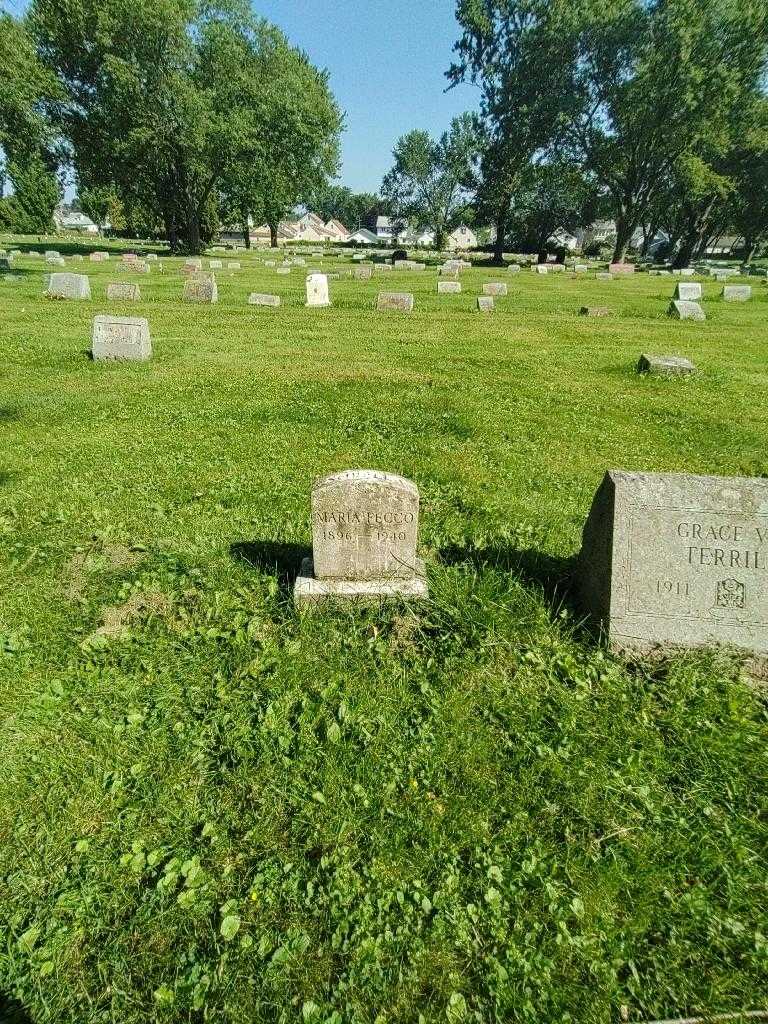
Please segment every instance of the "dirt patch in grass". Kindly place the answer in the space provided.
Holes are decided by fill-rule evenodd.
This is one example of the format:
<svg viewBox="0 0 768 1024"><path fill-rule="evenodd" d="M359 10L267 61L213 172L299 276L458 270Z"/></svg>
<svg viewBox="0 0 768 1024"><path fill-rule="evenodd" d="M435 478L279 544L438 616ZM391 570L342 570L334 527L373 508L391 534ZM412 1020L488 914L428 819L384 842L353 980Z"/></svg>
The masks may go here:
<svg viewBox="0 0 768 1024"><path fill-rule="evenodd" d="M150 615L166 615L170 607L170 602L166 595L158 592L139 592L131 595L122 605L108 607L104 609L101 619L101 624L94 634L96 636L116 636L131 624Z"/></svg>
<svg viewBox="0 0 768 1024"><path fill-rule="evenodd" d="M63 584L65 596L69 601L78 601L86 596L89 576L102 566L112 571L125 571L136 567L144 556L143 552L122 544L100 544L89 548L76 551L68 561L65 567Z"/></svg>

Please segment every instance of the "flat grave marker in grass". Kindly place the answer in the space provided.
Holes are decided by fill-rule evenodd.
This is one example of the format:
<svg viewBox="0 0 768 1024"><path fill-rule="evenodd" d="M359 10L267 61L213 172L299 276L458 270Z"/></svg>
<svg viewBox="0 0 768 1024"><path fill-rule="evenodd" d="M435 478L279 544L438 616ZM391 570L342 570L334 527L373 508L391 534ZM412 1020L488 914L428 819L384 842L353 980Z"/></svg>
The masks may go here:
<svg viewBox="0 0 768 1024"><path fill-rule="evenodd" d="M637 373L669 376L680 375L689 375L696 372L696 366L689 360L683 357L664 355L642 354L638 362Z"/></svg>
<svg viewBox="0 0 768 1024"><path fill-rule="evenodd" d="M588 317L605 317L611 315L612 310L608 307L600 306L582 306L580 310L580 315Z"/></svg>
<svg viewBox="0 0 768 1024"><path fill-rule="evenodd" d="M144 318L124 317L104 315L94 316L92 340L92 356L94 361L115 360L145 361L151 358L152 349L148 321Z"/></svg>
<svg viewBox="0 0 768 1024"><path fill-rule="evenodd" d="M279 307L281 304L281 297L277 295L264 293L250 293L248 300L248 304L255 305L275 307Z"/></svg>
<svg viewBox="0 0 768 1024"><path fill-rule="evenodd" d="M747 651L764 661L768 656L768 479L739 478L609 471L598 489L584 531L579 563L579 588L584 607L605 627L612 649L649 654L684 648L726 645Z"/></svg>
<svg viewBox="0 0 768 1024"><path fill-rule="evenodd" d="M387 311L391 310L405 312L411 312L414 307L414 297L412 293L396 292L379 292L377 299L377 311Z"/></svg>
<svg viewBox="0 0 768 1024"><path fill-rule="evenodd" d="M371 470L351 470L324 477L314 484L311 500L313 558L304 560L294 591L296 604L301 606L329 599L343 600L382 599L394 597L421 598L428 596L423 564L416 554L419 514L419 491L414 483L400 476Z"/></svg>
<svg viewBox="0 0 768 1024"><path fill-rule="evenodd" d="M706 320L706 315L699 302L684 300L673 300L668 309L668 315L674 319L685 320L692 320L700 322Z"/></svg>
<svg viewBox="0 0 768 1024"><path fill-rule="evenodd" d="M86 300L91 298L90 282L88 276L71 273L53 273L49 276L46 294L49 298L68 300Z"/></svg>
<svg viewBox="0 0 768 1024"><path fill-rule="evenodd" d="M129 301L140 301L141 297L139 285L134 283L124 282L108 282L106 289L106 296L107 300Z"/></svg>

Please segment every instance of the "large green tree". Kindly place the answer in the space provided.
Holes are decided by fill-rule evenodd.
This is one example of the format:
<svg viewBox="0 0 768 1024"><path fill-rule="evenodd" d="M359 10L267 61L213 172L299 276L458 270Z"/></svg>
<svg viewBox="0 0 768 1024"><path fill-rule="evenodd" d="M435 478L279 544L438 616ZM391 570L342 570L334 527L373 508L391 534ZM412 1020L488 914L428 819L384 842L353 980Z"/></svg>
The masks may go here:
<svg viewBox="0 0 768 1024"><path fill-rule="evenodd" d="M13 187L13 196L5 200L2 222L20 232L42 232L50 229L53 211L61 193L56 173L60 156L47 114L49 106L57 93L55 78L38 59L33 42L23 22L0 12L0 143L0 147L6 158L2 169Z"/></svg>
<svg viewBox="0 0 768 1024"><path fill-rule="evenodd" d="M594 219L597 208L597 190L577 165L561 161L533 164L521 176L520 186L516 189L510 220L510 238L516 251L541 251L555 231L561 228L571 232Z"/></svg>
<svg viewBox="0 0 768 1024"><path fill-rule="evenodd" d="M633 234L644 221L673 169L686 165L695 176L695 186L706 189L705 178L719 191L717 166L708 163L709 155L722 156L741 107L757 94L768 51L768 7L763 0L610 0L584 8L575 83L580 102L572 133L595 180L611 199L616 223L615 261L624 259Z"/></svg>
<svg viewBox="0 0 768 1024"><path fill-rule="evenodd" d="M495 257L500 263L510 225L515 194L520 190L532 164L545 158L557 144L579 98L573 87L580 20L580 3L573 0L457 0L456 17L463 32L455 47L456 59L446 74L452 85L468 81L480 86L480 123L484 141L476 199L478 217L495 225Z"/></svg>
<svg viewBox="0 0 768 1024"><path fill-rule="evenodd" d="M415 130L398 139L393 152L393 167L383 180L381 191L382 198L391 207L393 219L401 226L412 221L417 226L428 226L435 232L435 246L439 249L444 247L448 233L466 213L469 201L468 185L472 178L473 167L478 151L477 135L472 117L467 114L453 119L449 130L436 141L425 131Z"/></svg>
<svg viewBox="0 0 768 1024"><path fill-rule="evenodd" d="M67 0L65 18L60 0L33 0L29 17L43 59L56 72L66 95L58 110L61 127L69 139L78 175L88 189L113 185L126 210L144 208L144 220L161 219L172 245L198 252L217 194L247 166L260 165L267 171L294 145L293 130L303 133L297 147L305 159L323 162L337 145L340 117L330 119L321 138L315 134L310 148L303 143L311 128L317 132L320 113L315 117L302 99L312 77L324 80L301 54L291 48L278 30L253 16L245 0Z"/></svg>

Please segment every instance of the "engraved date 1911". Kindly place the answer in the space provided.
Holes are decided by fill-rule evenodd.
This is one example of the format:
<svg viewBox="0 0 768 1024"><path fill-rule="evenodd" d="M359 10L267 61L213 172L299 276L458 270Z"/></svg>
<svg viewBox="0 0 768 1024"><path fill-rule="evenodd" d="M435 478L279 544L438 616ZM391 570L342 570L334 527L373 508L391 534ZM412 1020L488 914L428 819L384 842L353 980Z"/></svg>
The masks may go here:
<svg viewBox="0 0 768 1024"><path fill-rule="evenodd" d="M682 599L690 597L690 587L689 583L670 580L668 579L659 579L657 582L657 592L660 596L676 598Z"/></svg>

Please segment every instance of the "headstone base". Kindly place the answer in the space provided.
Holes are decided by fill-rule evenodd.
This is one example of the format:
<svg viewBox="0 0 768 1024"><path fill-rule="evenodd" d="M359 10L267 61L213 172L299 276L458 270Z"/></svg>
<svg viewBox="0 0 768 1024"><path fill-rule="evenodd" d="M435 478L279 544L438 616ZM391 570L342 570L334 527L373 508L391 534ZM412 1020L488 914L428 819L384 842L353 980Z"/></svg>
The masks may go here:
<svg viewBox="0 0 768 1024"><path fill-rule="evenodd" d="M395 599L416 600L425 600L428 596L428 584L423 576L424 570L423 562L419 559L416 568L418 575L409 579L392 578L377 580L352 580L330 579L318 580L314 574L314 567L312 558L304 558L300 572L295 582L294 593L294 603L300 609L327 602L378 602Z"/></svg>

